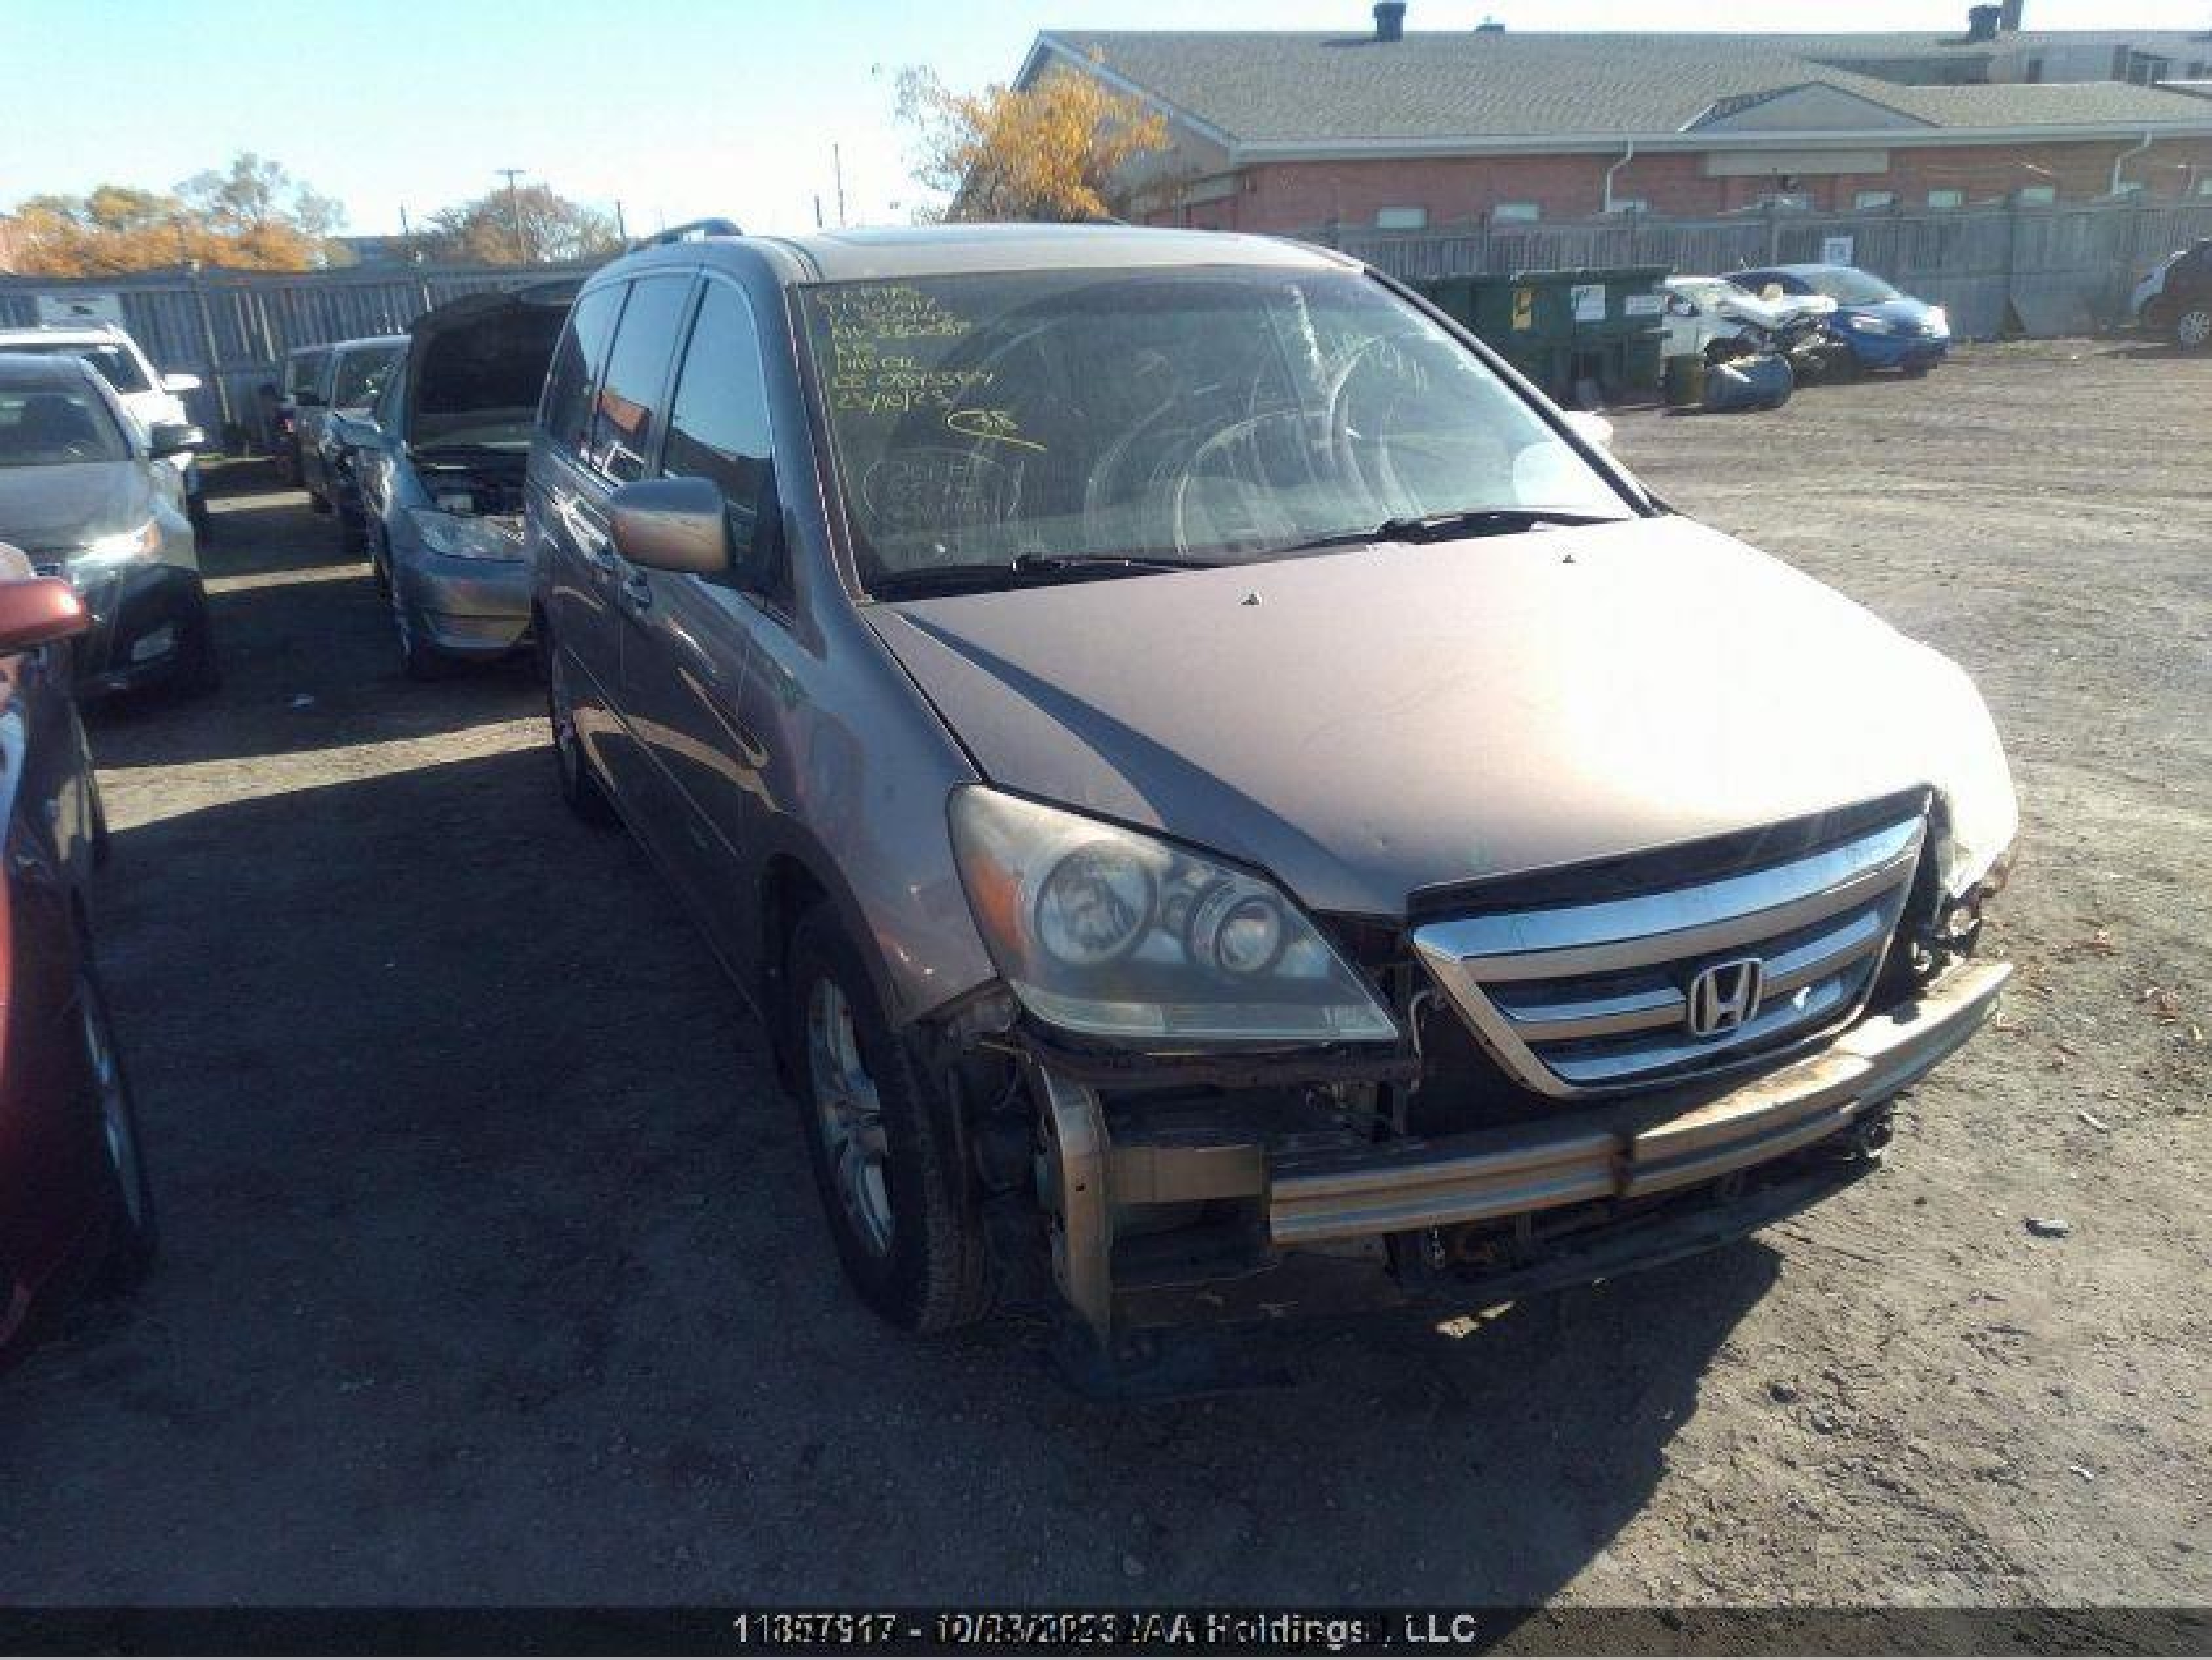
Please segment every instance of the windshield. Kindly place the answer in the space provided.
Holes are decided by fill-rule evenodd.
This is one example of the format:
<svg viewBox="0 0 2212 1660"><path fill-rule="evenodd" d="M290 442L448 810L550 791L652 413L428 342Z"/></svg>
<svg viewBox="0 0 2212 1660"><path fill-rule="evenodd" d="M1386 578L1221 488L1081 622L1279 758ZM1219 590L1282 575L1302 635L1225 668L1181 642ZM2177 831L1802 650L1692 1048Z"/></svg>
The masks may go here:
<svg viewBox="0 0 2212 1660"><path fill-rule="evenodd" d="M150 390L150 384L133 354L115 344L93 343L38 342L7 344L0 350L38 356L72 356L89 363L117 393L133 393Z"/></svg>
<svg viewBox="0 0 2212 1660"><path fill-rule="evenodd" d="M402 355L401 348L391 347L347 353L340 356L336 374L331 404L337 409L362 409L374 403L383 385Z"/></svg>
<svg viewBox="0 0 2212 1660"><path fill-rule="evenodd" d="M1873 275L1853 268L1830 268L1806 273L1804 280L1815 292L1834 299L1840 304L1875 304L1901 298L1899 291Z"/></svg>
<svg viewBox="0 0 2212 1660"><path fill-rule="evenodd" d="M1479 508L1552 508L1617 519L1632 516L1623 496L1462 344L1374 282L1352 272L1204 269L1139 271L1059 271L842 283L806 289L803 308L863 582L924 568L1090 555L1218 561L1255 558L1386 521Z"/></svg>
<svg viewBox="0 0 2212 1660"><path fill-rule="evenodd" d="M35 387L0 387L0 468L122 461L131 455L126 441L97 393L88 386L41 386Z"/></svg>

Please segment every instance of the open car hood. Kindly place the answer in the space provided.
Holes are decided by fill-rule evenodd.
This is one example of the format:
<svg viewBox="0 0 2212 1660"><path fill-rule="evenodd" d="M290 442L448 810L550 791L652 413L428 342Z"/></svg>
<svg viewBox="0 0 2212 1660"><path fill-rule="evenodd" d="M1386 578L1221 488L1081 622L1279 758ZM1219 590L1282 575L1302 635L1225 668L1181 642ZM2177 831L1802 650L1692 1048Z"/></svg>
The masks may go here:
<svg viewBox="0 0 2212 1660"><path fill-rule="evenodd" d="M581 279L563 279L511 291L471 295L435 307L411 324L399 437L411 444L435 443L441 436L485 424L517 416L525 426L532 418L554 346Z"/></svg>
<svg viewBox="0 0 2212 1660"><path fill-rule="evenodd" d="M1835 593L1757 550L1685 519L1667 518L1432 544L1387 544L1249 566L878 604L866 615L992 783L1191 842L1269 871L1316 909L1395 917L1418 889L1640 851L1831 810L1942 781L1958 731L1987 714L1957 668Z"/></svg>

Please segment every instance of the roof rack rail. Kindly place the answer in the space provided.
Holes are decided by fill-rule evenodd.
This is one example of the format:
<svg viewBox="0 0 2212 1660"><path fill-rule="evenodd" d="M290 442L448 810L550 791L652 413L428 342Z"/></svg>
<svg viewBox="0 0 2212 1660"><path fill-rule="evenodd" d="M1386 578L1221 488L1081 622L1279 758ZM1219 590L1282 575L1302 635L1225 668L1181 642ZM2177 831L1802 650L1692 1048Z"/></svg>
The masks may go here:
<svg viewBox="0 0 2212 1660"><path fill-rule="evenodd" d="M668 228L652 235L636 239L629 245L629 252L650 246L678 243L694 237L715 236L739 236L744 234L738 223L726 217L714 216L690 221Z"/></svg>

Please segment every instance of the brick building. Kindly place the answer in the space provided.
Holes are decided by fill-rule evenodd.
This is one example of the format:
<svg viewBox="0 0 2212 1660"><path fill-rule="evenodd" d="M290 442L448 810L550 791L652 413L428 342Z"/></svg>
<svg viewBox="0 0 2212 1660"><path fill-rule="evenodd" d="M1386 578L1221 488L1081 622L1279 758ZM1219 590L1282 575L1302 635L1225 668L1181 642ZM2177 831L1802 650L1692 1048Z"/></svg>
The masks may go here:
<svg viewBox="0 0 2212 1660"><path fill-rule="evenodd" d="M2212 34L2021 32L2016 7L1976 6L1965 29L1950 34L1770 35L1405 32L1404 6L1383 0L1372 28L1352 34L1051 32L1040 35L1017 79L1027 85L1057 64L1094 75L1144 98L1167 118L1173 146L1131 173L1136 216L1152 222L1280 232L1357 228L1407 230L1638 212L1694 216L1774 204L1824 211L2076 202L2124 196L2212 198Z"/></svg>

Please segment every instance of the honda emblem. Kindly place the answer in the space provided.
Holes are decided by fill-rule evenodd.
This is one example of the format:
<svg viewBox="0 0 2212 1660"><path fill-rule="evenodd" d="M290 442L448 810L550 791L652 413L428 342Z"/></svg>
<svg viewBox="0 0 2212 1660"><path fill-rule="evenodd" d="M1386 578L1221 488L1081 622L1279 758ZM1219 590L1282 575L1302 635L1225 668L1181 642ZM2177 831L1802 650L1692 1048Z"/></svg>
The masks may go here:
<svg viewBox="0 0 2212 1660"><path fill-rule="evenodd" d="M1691 1034L1703 1038L1736 1031L1757 1013L1764 990L1764 964L1759 958L1747 958L1714 964L1700 970L1691 982L1687 992L1685 1023Z"/></svg>

